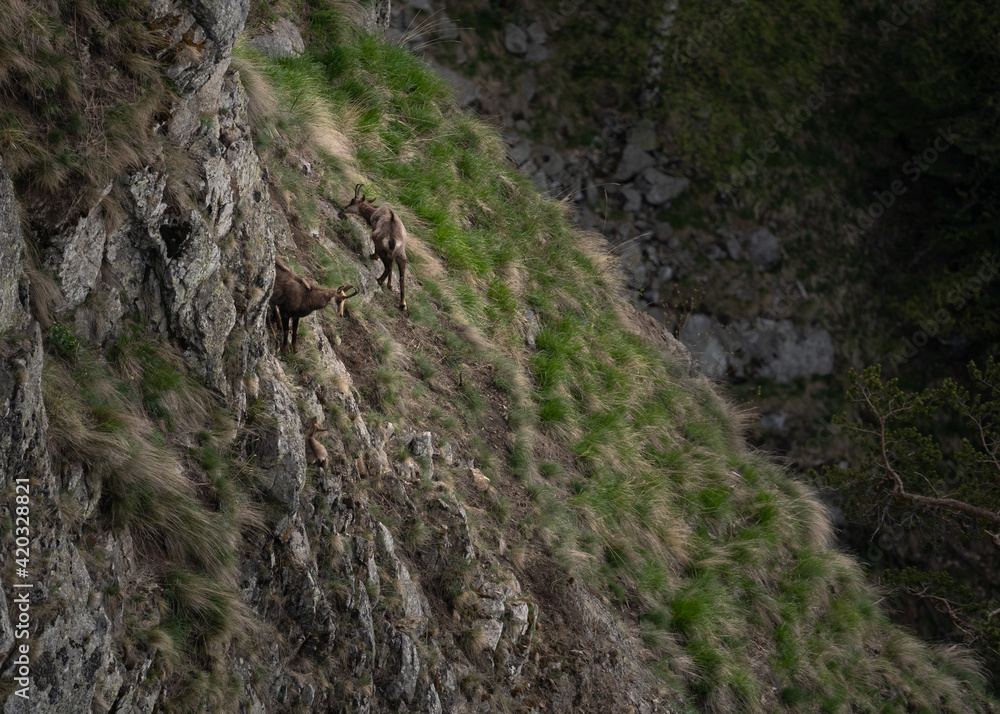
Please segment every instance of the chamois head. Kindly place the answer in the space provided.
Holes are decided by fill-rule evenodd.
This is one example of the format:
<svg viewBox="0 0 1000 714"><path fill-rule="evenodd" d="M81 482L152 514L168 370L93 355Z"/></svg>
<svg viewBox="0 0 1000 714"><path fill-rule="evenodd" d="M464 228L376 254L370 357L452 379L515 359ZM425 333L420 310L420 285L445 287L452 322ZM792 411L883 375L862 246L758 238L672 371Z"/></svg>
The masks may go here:
<svg viewBox="0 0 1000 714"><path fill-rule="evenodd" d="M329 431L321 427L315 418L307 430L305 438L305 445L307 464L317 464L325 469L328 465L328 453L326 449L317 439L316 435Z"/></svg>
<svg viewBox="0 0 1000 714"><path fill-rule="evenodd" d="M318 419L314 418L311 423L307 429L306 436L309 437L313 437L318 434L322 433L326 433L328 429L320 426Z"/></svg>
<svg viewBox="0 0 1000 714"><path fill-rule="evenodd" d="M339 316L344 316L345 313L347 300L357 295L359 290L352 285L345 285L337 288L337 290L335 298L337 311Z"/></svg>
<svg viewBox="0 0 1000 714"><path fill-rule="evenodd" d="M359 183L355 188L355 194L351 201L343 208L344 212L355 215L361 215L360 210L362 205L374 206L377 199L368 200L366 195L362 190L364 185Z"/></svg>

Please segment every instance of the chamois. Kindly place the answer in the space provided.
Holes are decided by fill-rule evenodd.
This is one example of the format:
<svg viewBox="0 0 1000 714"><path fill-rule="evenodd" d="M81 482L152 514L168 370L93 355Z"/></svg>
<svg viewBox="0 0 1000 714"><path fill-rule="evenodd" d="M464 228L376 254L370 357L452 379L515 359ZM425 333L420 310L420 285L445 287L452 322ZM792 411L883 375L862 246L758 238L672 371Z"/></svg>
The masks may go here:
<svg viewBox="0 0 1000 714"><path fill-rule="evenodd" d="M279 348L284 351L287 344L289 328L289 319L291 319L292 351L296 351L298 320L325 306L338 297L340 289L325 289L313 286L307 281L290 270L279 258L275 260L276 273L274 287L269 304L275 309L280 322L281 338Z"/></svg>
<svg viewBox="0 0 1000 714"><path fill-rule="evenodd" d="M392 267L394 262L398 267L400 288L400 309L406 311L405 292L405 273L407 261L405 247L407 234L405 228L396 213L386 206L375 207L375 199L369 201L362 191L363 184L356 184L354 197L344 209L345 213L357 215L364 219L371 228L375 252L370 256L371 260L381 259L385 272L377 279L380 286L388 279L388 288L392 291Z"/></svg>
<svg viewBox="0 0 1000 714"><path fill-rule="evenodd" d="M338 315L344 317L347 305L347 300L357 295L359 290L352 285L345 285L337 288L337 293L335 298ZM347 292L352 290L354 292Z"/></svg>
<svg viewBox="0 0 1000 714"><path fill-rule="evenodd" d="M314 419L311 425L306 432L305 443L306 456L308 464L316 464L323 468L328 468L328 453L326 449L315 437L318 433L325 433L327 429L320 428L317 420Z"/></svg>

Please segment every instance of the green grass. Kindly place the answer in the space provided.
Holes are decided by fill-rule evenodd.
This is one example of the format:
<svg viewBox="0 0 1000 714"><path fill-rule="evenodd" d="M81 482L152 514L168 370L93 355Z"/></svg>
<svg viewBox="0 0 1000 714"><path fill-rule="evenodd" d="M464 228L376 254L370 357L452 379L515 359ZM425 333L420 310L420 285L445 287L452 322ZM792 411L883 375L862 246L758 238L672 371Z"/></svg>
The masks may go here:
<svg viewBox="0 0 1000 714"><path fill-rule="evenodd" d="M920 643L888 622L856 563L832 549L829 519L813 494L744 442L739 416L707 381L693 376L642 338L625 305L618 267L600 240L573 230L565 205L543 198L508 162L500 137L479 120L454 108L447 85L416 56L353 27L334 0L309 0L302 9L310 47L302 57L268 61L240 45L236 63L250 98L254 139L301 228L324 227L356 253L360 238L349 224L321 219L319 199L339 205L357 179L365 181L369 195L398 210L410 233L412 325L394 334L404 322L386 294L357 309L358 321L371 326L370 418L433 422L493 479L482 527L503 530L517 549L536 537L570 576L640 615L643 638L657 660L651 666L691 705L726 711L765 711L762 696L778 691L774 705L807 710L895 710L960 711L973 706L981 683L973 662ZM231 457L232 424L174 350L153 339L142 325L131 326L102 355L58 322L48 329L45 395L51 418L51 448L59 460L85 462L102 485L101 525L131 534L155 556L153 567L164 588L163 621L139 638L157 645L174 665L205 656L255 627L238 599L236 566L243 533L256 522L249 467ZM191 674L176 701L194 707L231 698L239 683L217 670ZM474 580L474 566L455 554L432 587L451 602L461 599ZM302 329L298 354L281 358L293 380L322 378L319 357L307 338L319 319ZM350 256L315 246L306 251L328 285L353 282ZM37 174L48 190L60 186L77 169L56 143L43 158L52 165ZM402 542L414 551L427 541L429 525L419 517L405 521L371 503L371 516L406 526ZM507 433L495 437L478 429L494 415L489 380L507 397ZM288 161L305 146L323 159L322 179L311 184ZM106 112L106 132L112 140L142 118L121 108ZM534 309L542 326L533 353L525 348L521 309ZM408 352L414 335L430 334L442 357ZM265 419L259 401L243 415L250 433ZM72 72L52 58L50 80L57 86ZM453 380L458 389L440 396L432 382ZM408 390L410 368L427 384ZM481 366L495 376L476 383ZM530 507L513 495L522 486ZM135 61L131 72L151 71Z"/></svg>
<svg viewBox="0 0 1000 714"><path fill-rule="evenodd" d="M131 533L151 572L162 576L171 610L161 626L176 635L171 646L188 658L204 656L219 643L246 635L247 618L236 588L236 568L243 531L257 520L244 492L230 478L228 423L205 388L188 374L179 355L151 338L138 323L130 325L108 348L109 359L82 343L65 327L56 325L49 332L50 357L46 362L43 385L50 416L50 447L59 462L84 462L100 495L100 513L106 528ZM198 474L182 445L193 441L201 444L192 454L208 482L199 489L186 473Z"/></svg>
<svg viewBox="0 0 1000 714"><path fill-rule="evenodd" d="M454 110L442 81L405 50L343 28L334 6L310 2L311 49L298 60L266 61L252 57L280 93L308 90L341 115L353 111L354 166L372 194L399 211L412 234L411 263L423 286L411 288L414 302L421 305L418 323L438 333L446 348L444 364L457 370L474 361L494 363L510 403L515 446L504 457L510 470L525 480L535 508L533 516L556 559L578 578L615 599L643 602L643 627L669 681L683 681L693 702L759 711L761 692L775 686L782 704L806 709L890 706L910 699L952 709L964 694L957 679L939 676L918 696L913 688L939 666L941 655L894 629L877 607L857 565L830 549L829 521L814 496L762 456L747 452L738 417L707 383L691 377L635 334L620 306L623 293L614 266L597 241L574 232L562 205L540 198L525 177L508 167L499 138L474 117ZM465 378L456 399L467 423L475 424L487 407L480 390ZM535 309L542 324L535 353L526 353L518 317L520 305ZM537 461L533 446L542 435L561 449L560 461ZM893 640L907 642L912 661L888 651L879 662L867 654ZM472 439L478 465L488 469L494 457L483 441ZM502 523L511 508L505 498L491 500L489 514ZM430 380L437 367L421 354L414 356L418 376ZM466 325L480 336L471 342L444 325L445 321ZM672 658L692 663L670 674ZM377 370L376 378L385 388L392 380ZM762 667L770 672L767 681L757 679Z"/></svg>

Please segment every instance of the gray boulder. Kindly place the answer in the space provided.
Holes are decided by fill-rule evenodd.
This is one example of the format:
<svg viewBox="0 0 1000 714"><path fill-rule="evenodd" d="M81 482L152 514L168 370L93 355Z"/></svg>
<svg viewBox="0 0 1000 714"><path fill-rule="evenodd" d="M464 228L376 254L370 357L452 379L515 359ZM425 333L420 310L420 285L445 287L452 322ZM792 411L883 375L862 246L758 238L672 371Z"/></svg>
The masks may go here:
<svg viewBox="0 0 1000 714"><path fill-rule="evenodd" d="M521 28L509 22L504 29L504 45L508 52L518 55L523 55L527 53L528 49L528 37L526 32Z"/></svg>
<svg viewBox="0 0 1000 714"><path fill-rule="evenodd" d="M676 197L689 187L690 182L687 178L671 176L651 167L644 170L641 177L642 181L647 187L644 193L645 200L652 205L659 206Z"/></svg>
<svg viewBox="0 0 1000 714"><path fill-rule="evenodd" d="M529 46L525 56L526 61L531 64L539 64L545 61L549 58L549 50L543 45L531 43Z"/></svg>
<svg viewBox="0 0 1000 714"><path fill-rule="evenodd" d="M527 27L526 33L530 41L535 44L543 44L547 38L547 34L541 24L537 22L534 22Z"/></svg>
<svg viewBox="0 0 1000 714"><path fill-rule="evenodd" d="M446 67L431 62L433 69L444 78L449 85L454 89L456 102L459 106L464 107L472 105L479 99L479 92L475 83L458 73Z"/></svg>
<svg viewBox="0 0 1000 714"><path fill-rule="evenodd" d="M304 41L298 29L292 22L285 18L281 18L268 26L267 31L249 40L249 44L260 53L272 58L300 56L305 50Z"/></svg>
<svg viewBox="0 0 1000 714"><path fill-rule="evenodd" d="M629 181L642 171L655 165L655 158L635 144L627 144L619 161L618 166L612 178L616 181Z"/></svg>
<svg viewBox="0 0 1000 714"><path fill-rule="evenodd" d="M749 258L757 270L767 270L775 266L781 260L781 250L778 238L766 228L759 228L746 236L746 249Z"/></svg>
<svg viewBox="0 0 1000 714"><path fill-rule="evenodd" d="M818 327L796 325L789 320L778 321L759 318L738 321L724 327L719 325L710 315L698 314L689 316L680 333L680 340L686 345L705 373L716 378L727 376L738 378L756 377L771 378L780 383L787 383L801 377L830 374L833 370L834 346L828 331Z"/></svg>
<svg viewBox="0 0 1000 714"><path fill-rule="evenodd" d="M729 369L728 351L726 346L725 331L711 316L703 314L694 314L688 316L679 334L679 339L688 349L691 355L698 363L704 373L713 378L723 377Z"/></svg>
<svg viewBox="0 0 1000 714"><path fill-rule="evenodd" d="M652 121L648 119L643 119L628 131L628 143L636 145L644 151L652 151L659 147L659 141Z"/></svg>

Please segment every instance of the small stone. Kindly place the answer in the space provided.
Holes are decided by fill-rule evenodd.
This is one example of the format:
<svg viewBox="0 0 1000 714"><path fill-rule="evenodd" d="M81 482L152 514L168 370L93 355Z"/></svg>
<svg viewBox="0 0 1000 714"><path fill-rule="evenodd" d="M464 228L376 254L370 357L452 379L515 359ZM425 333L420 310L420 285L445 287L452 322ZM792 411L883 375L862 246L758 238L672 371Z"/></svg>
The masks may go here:
<svg viewBox="0 0 1000 714"><path fill-rule="evenodd" d="M636 124L628 133L628 143L633 144L645 151L652 151L658 148L659 142L652 120L647 119L643 119Z"/></svg>
<svg viewBox="0 0 1000 714"><path fill-rule="evenodd" d="M503 616L505 609L503 601L498 599L488 598L479 598L475 606L477 615L482 618L499 619Z"/></svg>
<svg viewBox="0 0 1000 714"><path fill-rule="evenodd" d="M508 52L518 55L524 55L528 50L528 37L525 31L516 25L510 23L506 25L504 35L504 45Z"/></svg>
<svg viewBox="0 0 1000 714"><path fill-rule="evenodd" d="M627 144L623 152L617 168L612 178L617 181L626 181L630 180L642 171L655 165L655 159L648 153L635 144Z"/></svg>
<svg viewBox="0 0 1000 714"><path fill-rule="evenodd" d="M748 255L751 261L758 270L767 270L775 266L781 260L781 250L778 238L766 228L760 228L750 233L746 239L746 246Z"/></svg>
<svg viewBox="0 0 1000 714"><path fill-rule="evenodd" d="M531 64L539 64L547 60L550 56L549 51L544 45L530 44L524 59Z"/></svg>
<svg viewBox="0 0 1000 714"><path fill-rule="evenodd" d="M527 103L530 103L536 94L536 85L529 73L523 77L521 83L522 95Z"/></svg>
<svg viewBox="0 0 1000 714"><path fill-rule="evenodd" d="M632 184L627 184L620 189L625 201L623 209L626 213L633 213L639 210L642 205L642 195L638 189Z"/></svg>
<svg viewBox="0 0 1000 714"><path fill-rule="evenodd" d="M739 260L742 254L742 249L735 237L730 236L725 239L725 247L731 259L735 260Z"/></svg>
<svg viewBox="0 0 1000 714"><path fill-rule="evenodd" d="M454 461L453 451L452 447L450 443L445 442L441 445L439 450L442 458L446 465L452 465Z"/></svg>
<svg viewBox="0 0 1000 714"><path fill-rule="evenodd" d="M648 186L644 194L646 199L651 205L658 206L663 204L679 195L688 188L690 182L687 178L670 176L654 168L646 168L641 175L642 182Z"/></svg>
<svg viewBox="0 0 1000 714"><path fill-rule="evenodd" d="M763 414L760 419L760 424L762 429L779 431L784 429L786 420L788 415L782 411L771 413Z"/></svg>
<svg viewBox="0 0 1000 714"><path fill-rule="evenodd" d="M539 146L541 170L550 178L555 178L559 176L565 168L565 162L560 153L551 147L543 146Z"/></svg>
<svg viewBox="0 0 1000 714"><path fill-rule="evenodd" d="M484 649L495 650L499 642L503 629L503 623L497 620L489 619L481 619L474 622L474 627L482 631L484 635Z"/></svg>
<svg viewBox="0 0 1000 714"><path fill-rule="evenodd" d="M532 349L536 349L536 340L539 329L539 322L537 317L533 310L526 308L524 314L527 324L525 336L526 345Z"/></svg>
<svg viewBox="0 0 1000 714"><path fill-rule="evenodd" d="M726 252L716 243L709 243L702 246L701 253L710 260L714 262L726 257Z"/></svg>
<svg viewBox="0 0 1000 714"><path fill-rule="evenodd" d="M529 621L529 607L527 603L521 602L516 602L508 605L508 613L513 626L519 636L523 635L527 629Z"/></svg>
<svg viewBox="0 0 1000 714"><path fill-rule="evenodd" d="M527 27L527 35L531 42L538 44L543 44L547 38L547 34L541 24L537 22L534 22Z"/></svg>
<svg viewBox="0 0 1000 714"><path fill-rule="evenodd" d="M432 65L436 72L441 75L454 90L455 95L455 99L459 106L464 107L472 105L479 100L479 91L477 86L473 81L450 69L441 65L434 63Z"/></svg>

